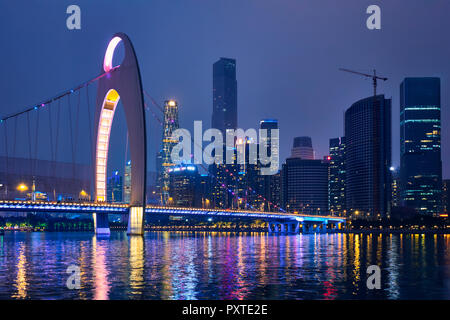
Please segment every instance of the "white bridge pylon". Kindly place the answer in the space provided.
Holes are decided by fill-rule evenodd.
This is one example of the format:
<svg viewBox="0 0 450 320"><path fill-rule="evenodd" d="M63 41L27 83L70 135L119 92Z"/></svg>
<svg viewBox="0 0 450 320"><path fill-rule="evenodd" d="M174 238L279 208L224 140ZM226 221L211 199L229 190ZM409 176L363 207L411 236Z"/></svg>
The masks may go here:
<svg viewBox="0 0 450 320"><path fill-rule="evenodd" d="M123 33L117 33L111 39L106 51L102 67L102 71L109 74L99 80L96 103L95 120L95 132L96 142L94 174L95 188L95 202L106 202L106 181L109 143L112 123L118 102L122 100L127 124L131 162L131 192L129 213L127 233L131 235L142 235L144 231L144 217L146 176L147 150L145 112L141 76L135 52L130 39ZM97 233L109 234L108 218L104 213L101 217L94 213L94 222ZM117 45L122 42L124 46L125 54L122 64L118 66L112 66L114 53Z"/></svg>

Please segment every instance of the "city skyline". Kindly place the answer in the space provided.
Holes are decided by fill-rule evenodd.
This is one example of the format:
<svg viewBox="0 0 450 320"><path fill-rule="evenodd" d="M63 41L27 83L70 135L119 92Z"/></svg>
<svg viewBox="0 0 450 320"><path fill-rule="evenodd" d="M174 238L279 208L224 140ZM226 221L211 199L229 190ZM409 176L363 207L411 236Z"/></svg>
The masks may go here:
<svg viewBox="0 0 450 320"><path fill-rule="evenodd" d="M303 30L307 25L306 12L315 16L324 14L337 15L330 8L318 7L309 2L306 8L299 4L290 3L289 9L296 10L303 19L287 18L287 26L274 28L270 34L271 38L281 35L277 43L286 45L290 54L267 50L260 37L253 37L250 43L243 41L256 34L255 28L263 28L262 21L270 14L271 4L263 2L252 17L255 26L242 34L236 34L214 24L212 32L219 34L228 33L223 42L209 48L205 47L211 42L203 30L200 43L192 32L200 27L194 24L188 26L188 34L174 26L160 29L161 35L153 31L153 21L149 26L127 21L127 30L139 49L144 85L159 102L172 97L179 101L181 126L189 129L195 119L209 123L211 118L211 64L222 56L235 58L239 66L237 72L239 105L244 107L238 110L238 127L257 127L259 119L274 118L279 119L280 133L280 162L290 155L291 141L295 136L308 135L313 138L318 160L328 153L328 138L343 136L342 112L355 101L370 95L371 89L370 83L339 72L338 67L348 67L363 72L376 67L380 74L390 77L388 81L380 85L379 92L392 99L393 165L399 167L399 96L398 87L403 78L410 76L439 76L442 81L442 119L448 117L447 108L448 76L450 72L445 61L445 50L433 50L433 59L423 60L424 49L415 50L414 43L406 39L407 31L396 25L390 36L383 29L376 35L361 27L364 4L354 2L339 14L348 18L348 25L338 25L336 30L327 30L330 24L319 19L318 24L322 31L320 41L301 32L298 41L293 41L295 32ZM100 26L94 30L89 27L92 16L101 7L101 3L85 7L93 13L85 15L85 23L79 33L75 34L63 29L52 34L48 40L38 35L29 41L40 41L42 48L31 55L20 49L28 32L19 32L11 46L29 60L28 77L19 85L17 75L24 70L17 59L12 59L1 79L1 83L6 90L5 101L9 112L18 111L52 93L51 89L56 84L61 89L69 87L100 67L97 60L91 57L96 54L100 56L112 26ZM420 14L426 17L440 15L447 3L439 7L417 5L403 8L400 4L385 3L382 10L396 13L398 19ZM112 150L120 150L126 138L126 127L119 108L116 122L113 128ZM427 34L428 50L442 47L439 38L431 36L434 27L420 25L409 25L408 32L416 32L423 36ZM450 172L449 164L445 161L450 153L445 142L449 134L449 128L444 125L442 135L443 178L448 177ZM175 31L187 38L180 43L193 42L184 53L169 50L170 46L165 39L179 39ZM156 150L159 140L158 125L148 116L150 122L149 137L149 150ZM46 83L37 79L43 68L37 60L43 60L44 56L59 57L53 61L46 61L45 65L54 70ZM401 49L410 52L403 60L393 59L389 52L398 52L399 48L390 40L405 35ZM357 39L361 41L361 58L347 57L346 45ZM173 15L181 14L181 8L175 4L160 4L147 11L151 14L170 9ZM213 9L211 15L202 15L201 26L212 19L222 19L223 15L218 16L217 5L206 4L200 10ZM386 54L377 57L369 51L368 45L371 41L384 46ZM268 25L274 27L279 18L289 8L279 7ZM49 26L44 18L29 32L40 32ZM382 26L393 29L393 16L385 15ZM112 157L111 167L122 168L123 159ZM51 16L54 11L36 7L36 14ZM59 48L51 50L45 44L49 41L57 41L62 44ZM332 31L342 35L338 48L332 37ZM302 117L289 117L289 110L300 110ZM445 28L446 21L435 19L435 27ZM306 63L313 53L319 54L316 63ZM327 94L321 95L311 87L326 88ZM242 15L253 7L248 4L242 4ZM149 154L149 167L154 171L154 157ZM125 13L140 15L132 5ZM243 17L239 16L234 30L244 23ZM3 23L15 26L17 22L9 20L7 15ZM324 45L336 50L333 55L324 50ZM221 6L226 13L233 8L230 4ZM28 95L21 95L17 88L26 88ZM5 12L15 12L6 3ZM71 51L70 60L64 58L67 51ZM196 17L200 12L193 13L191 8L192 17ZM141 30L150 30L150 34L142 33ZM103 43L97 43L98 38L104 39ZM91 48L81 52L78 48ZM327 56L327 62L320 58ZM6 60L9 54L4 52ZM24 21L29 13L25 13Z"/></svg>

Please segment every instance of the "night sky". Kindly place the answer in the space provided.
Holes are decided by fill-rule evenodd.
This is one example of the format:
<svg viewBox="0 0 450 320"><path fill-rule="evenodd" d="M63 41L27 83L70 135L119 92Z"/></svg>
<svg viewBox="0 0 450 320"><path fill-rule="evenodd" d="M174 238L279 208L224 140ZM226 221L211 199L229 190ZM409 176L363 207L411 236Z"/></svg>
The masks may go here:
<svg viewBox="0 0 450 320"><path fill-rule="evenodd" d="M210 126L212 109L212 64L221 57L235 58L237 62L238 100L238 125L243 128L257 128L262 118L279 119L282 162L288 156L295 136L310 135L318 158L327 154L329 138L343 136L343 112L354 102L372 94L371 80L339 71L340 67L366 72L376 68L378 73L390 79L380 85L378 91L392 99L393 113L393 165L399 165L399 86L404 77L436 76L441 78L443 176L450 177L449 123L450 61L449 21L450 0L367 1L363 0L139 0L115 1L109 0L65 1L61 0L9 1L1 0L0 32L2 41L0 83L2 95L0 115L16 112L100 74L105 48L115 31L128 34L137 52L144 88L160 103L169 98L178 99L180 107L180 126L191 130L194 120L203 120L204 128ZM109 169L123 169L126 128L123 111L119 109L113 127ZM149 138L149 169L155 170L155 156L161 141L161 126L148 112ZM373 3L382 9L381 30L367 30L366 25L366 8ZM76 162L88 162L87 121L81 120ZM66 9L71 3L81 6L81 30L67 30L66 25ZM39 147L38 157L50 159L47 140L49 124L44 121L49 116L43 111L41 118L39 140L44 147ZM26 120L23 116L17 123L22 134L17 139L17 155L27 155ZM66 138L60 142L60 160L70 161L67 112L61 129ZM92 111L96 87L90 87L90 98ZM0 153L4 153L3 130L1 130ZM83 91L81 110L86 110L86 97ZM71 101L73 107L78 98L75 94ZM66 112L67 102L61 104Z"/></svg>

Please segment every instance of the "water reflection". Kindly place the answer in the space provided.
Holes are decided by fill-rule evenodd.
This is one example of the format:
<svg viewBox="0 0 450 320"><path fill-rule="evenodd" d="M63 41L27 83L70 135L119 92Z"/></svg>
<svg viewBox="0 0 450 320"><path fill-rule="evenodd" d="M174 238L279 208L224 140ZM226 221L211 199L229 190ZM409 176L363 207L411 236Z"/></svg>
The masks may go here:
<svg viewBox="0 0 450 320"><path fill-rule="evenodd" d="M109 296L108 297L110 287L108 281L107 259L106 254L107 246L108 244L107 239L98 239L97 236L92 236L92 259L94 278L94 300L106 300Z"/></svg>
<svg viewBox="0 0 450 320"><path fill-rule="evenodd" d="M19 250L18 248L19 253L17 261L17 274L15 283L16 293L11 297L22 299L27 297L27 287L26 266L27 260L25 252L26 248L26 244L24 243L20 243L19 246Z"/></svg>
<svg viewBox="0 0 450 320"><path fill-rule="evenodd" d="M107 238L99 238L88 233L31 233L11 232L0 238L0 298L74 299L314 299L450 299L450 235L313 234L280 236L261 233L241 234L229 233L151 232L142 237L129 237L124 233L113 233ZM366 286L366 267L373 264L379 265L382 270L382 290L368 290ZM80 267L81 290L70 290L66 287L67 267L74 264Z"/></svg>
<svg viewBox="0 0 450 320"><path fill-rule="evenodd" d="M144 265L145 261L144 252L144 238L141 236L130 236L129 241L130 245L129 254L130 274L129 278L129 282L131 290L131 294L138 296L142 294L142 290L145 284L144 273Z"/></svg>

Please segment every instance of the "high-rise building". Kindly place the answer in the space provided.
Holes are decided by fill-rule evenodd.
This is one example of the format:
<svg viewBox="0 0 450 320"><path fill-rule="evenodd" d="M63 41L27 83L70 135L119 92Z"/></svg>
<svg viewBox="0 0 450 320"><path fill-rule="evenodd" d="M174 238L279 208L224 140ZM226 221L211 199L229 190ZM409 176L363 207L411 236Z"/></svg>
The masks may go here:
<svg viewBox="0 0 450 320"><path fill-rule="evenodd" d="M200 194L197 192L200 184L200 177L197 166L189 164L190 165L181 164L168 169L170 183L169 186L169 193L170 195L167 202L167 205L181 207L201 207L201 201Z"/></svg>
<svg viewBox="0 0 450 320"><path fill-rule="evenodd" d="M122 176L120 176L118 171L114 171L113 175L107 178L107 201L112 203L117 202L122 202L123 200L123 185Z"/></svg>
<svg viewBox="0 0 450 320"><path fill-rule="evenodd" d="M238 166L235 164L220 163L222 164L214 164L210 165L208 170L211 177L211 191L210 195L211 207L223 209L232 208L233 206L233 200L238 198L236 194L239 182L238 174L239 170ZM223 147L223 152L224 158L227 151L227 147L225 144ZM232 149L236 155L236 149L234 146ZM234 162L236 159L234 156Z"/></svg>
<svg viewBox="0 0 450 320"><path fill-rule="evenodd" d="M414 209L418 214L438 215L441 210L442 178L441 147L441 115L440 92L440 78L405 78L400 87L400 158L401 197L403 206Z"/></svg>
<svg viewBox="0 0 450 320"><path fill-rule="evenodd" d="M328 162L321 160L308 160L297 158L288 158L282 168L282 203L284 208L290 212L297 212L303 214L326 214L328 211Z"/></svg>
<svg viewBox="0 0 450 320"><path fill-rule="evenodd" d="M263 175L259 178L262 180L262 187L261 194L267 200L264 203L264 211L278 211L274 206L280 206L280 178L279 171L273 175ZM264 145L267 147L266 155L275 159L276 163L276 167L279 168L279 144L272 144L272 130L278 130L278 120L274 119L265 119L260 121L260 129L263 129L267 130L267 136L265 140L261 140L259 144L259 152L261 155L261 151ZM264 165L260 164L261 167L268 167L273 164ZM278 194L275 193L278 191ZM274 153L272 156L272 152Z"/></svg>
<svg viewBox="0 0 450 320"><path fill-rule="evenodd" d="M400 189L400 176L399 172L396 168L392 167L391 168L391 195L392 193L391 200L391 208L399 207L401 206Z"/></svg>
<svg viewBox="0 0 450 320"><path fill-rule="evenodd" d="M281 206L282 208L281 201L281 192L282 182L281 173L279 170L279 172L275 174L270 176L270 191L268 195L269 196L268 201L267 200L268 205L265 209L270 212L278 212L280 208Z"/></svg>
<svg viewBox="0 0 450 320"><path fill-rule="evenodd" d="M163 133L162 138L161 163L161 167L159 171L159 175L158 179L161 196L161 201L163 205L167 203L169 196L169 184L170 182L168 169L176 165L176 164L172 162L171 155L172 149L179 141L172 139L172 135L175 130L179 128L178 115L178 103L174 100L167 100L164 104L164 114Z"/></svg>
<svg viewBox="0 0 450 320"><path fill-rule="evenodd" d="M373 96L356 102L345 112L345 132L346 144L345 148L346 166L346 204L347 214L357 218L375 219L383 217L389 213L391 193L390 177L391 155L391 99L385 99L384 95L377 95L375 101Z"/></svg>
<svg viewBox="0 0 450 320"><path fill-rule="evenodd" d="M236 68L236 59L220 58L213 66L213 103L212 124L212 128L218 129L222 131L225 138L226 129L237 129L237 91Z"/></svg>
<svg viewBox="0 0 450 320"><path fill-rule="evenodd" d="M314 150L312 146L312 142L311 137L303 136L305 137L296 137L294 138L293 147L291 151L291 158L299 158L307 160L313 160L315 159L315 155Z"/></svg>
<svg viewBox="0 0 450 320"><path fill-rule="evenodd" d="M221 130L225 140L226 137L226 129L237 129L237 91L236 68L236 60L227 58L220 58L213 66L213 101L212 128ZM224 164L214 164L210 165L209 172L212 178L211 183L211 201L213 206L217 208L231 208L233 205L233 200L236 199L236 193L238 185L238 179L237 177L238 169L237 165L222 163ZM224 146L223 154L226 155L226 146Z"/></svg>
<svg viewBox="0 0 450 320"><path fill-rule="evenodd" d="M330 139L329 144L329 212L332 214L336 214L340 216L346 216L346 202L345 193L346 179L345 156L345 137L341 137Z"/></svg>
<svg viewBox="0 0 450 320"><path fill-rule="evenodd" d="M449 215L450 211L450 180L448 179L444 179L442 183L443 187L442 200L443 213Z"/></svg>
<svg viewBox="0 0 450 320"><path fill-rule="evenodd" d="M128 160L125 167L124 181L123 198L123 202L126 203L130 203L131 195L131 160Z"/></svg>

